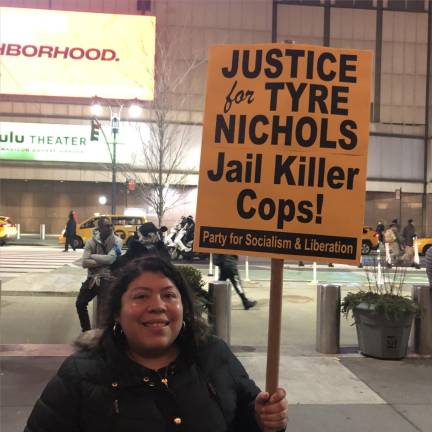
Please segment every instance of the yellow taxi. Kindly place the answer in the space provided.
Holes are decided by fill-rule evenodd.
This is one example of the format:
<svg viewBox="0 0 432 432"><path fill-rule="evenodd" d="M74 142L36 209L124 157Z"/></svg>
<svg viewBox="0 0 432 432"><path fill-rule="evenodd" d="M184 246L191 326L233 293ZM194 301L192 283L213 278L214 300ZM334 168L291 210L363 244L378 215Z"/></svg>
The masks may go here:
<svg viewBox="0 0 432 432"><path fill-rule="evenodd" d="M4 216L0 216L0 246L1 246L5 245L8 240L12 240L16 239L17 235L17 228L16 224L12 221L10 217Z"/></svg>
<svg viewBox="0 0 432 432"><path fill-rule="evenodd" d="M81 248L85 245L86 241L93 237L93 229L97 228L98 220L102 218L108 218L113 225L114 233L122 239L124 245L127 245L137 228L139 226L147 222L146 216L107 215L96 215L80 223L77 223L76 232L74 243L75 248ZM60 244L64 244L65 240L63 236L64 229L58 239Z"/></svg>
<svg viewBox="0 0 432 432"><path fill-rule="evenodd" d="M420 255L424 255L429 248L432 247L432 237L425 237L423 238L418 238L416 239L416 243L418 250L418 252Z"/></svg>
<svg viewBox="0 0 432 432"><path fill-rule="evenodd" d="M377 249L379 245L379 242L377 234L374 228L369 226L364 226L363 228L362 241L362 255L367 255L373 250Z"/></svg>

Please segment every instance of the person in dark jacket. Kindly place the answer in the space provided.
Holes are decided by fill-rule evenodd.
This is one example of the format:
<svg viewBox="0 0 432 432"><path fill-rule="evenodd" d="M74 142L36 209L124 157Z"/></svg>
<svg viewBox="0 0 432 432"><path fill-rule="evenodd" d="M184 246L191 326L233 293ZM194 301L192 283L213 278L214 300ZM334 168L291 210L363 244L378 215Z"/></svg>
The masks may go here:
<svg viewBox="0 0 432 432"><path fill-rule="evenodd" d="M412 219L409 219L407 224L403 229L402 234L404 246L413 247L413 242L416 235L416 230Z"/></svg>
<svg viewBox="0 0 432 432"><path fill-rule="evenodd" d="M74 211L71 210L68 216L68 220L66 224L64 235L65 239L65 245L64 252L68 252L68 250L69 244L72 248L75 252L76 248L74 241L76 236L76 221L74 215Z"/></svg>
<svg viewBox="0 0 432 432"><path fill-rule="evenodd" d="M255 306L257 302L253 300L248 299L242 286L240 276L238 270L238 256L236 255L214 254L214 262L219 268L219 280L222 281L230 280L233 286L240 298L242 302L244 309L247 310Z"/></svg>
<svg viewBox="0 0 432 432"><path fill-rule="evenodd" d="M375 230L378 236L379 241L380 243L384 243L384 236L385 226L382 221L378 221L377 225Z"/></svg>
<svg viewBox="0 0 432 432"><path fill-rule="evenodd" d="M89 303L97 296L98 300L95 326L99 327L105 318L110 285L113 279L111 267L115 261L121 254L122 244L122 240L113 233L113 227L109 218L103 217L98 220L98 228L93 231L93 237L86 242L82 259L82 267L87 269L87 278L82 284L75 303L77 312L81 327L83 332L87 331L91 329L90 319L87 307Z"/></svg>
<svg viewBox="0 0 432 432"><path fill-rule="evenodd" d="M164 226L158 229L152 222L147 222L141 225L128 242L128 247L126 253L117 258L111 268L112 270L116 272L134 259L145 256L154 255L159 256L166 260L170 260L169 252L162 239L163 232L164 232L168 229Z"/></svg>
<svg viewBox="0 0 432 432"><path fill-rule="evenodd" d="M172 264L159 257L150 256L133 260L124 267L113 286L107 328L84 333L80 345L80 350L65 360L56 375L48 384L34 407L24 432L168 432L172 431L195 432L274 432L284 430L288 420L288 403L283 389L278 389L271 395L261 391L248 376L242 365L223 341L207 334L205 326L197 318L190 293L181 275Z"/></svg>

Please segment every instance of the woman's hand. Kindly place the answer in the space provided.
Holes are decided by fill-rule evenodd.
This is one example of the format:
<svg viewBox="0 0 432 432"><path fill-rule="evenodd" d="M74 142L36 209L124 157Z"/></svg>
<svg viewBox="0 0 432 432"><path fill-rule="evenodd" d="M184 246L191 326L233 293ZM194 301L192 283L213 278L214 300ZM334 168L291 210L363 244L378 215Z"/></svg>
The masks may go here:
<svg viewBox="0 0 432 432"><path fill-rule="evenodd" d="M286 393L284 389L279 388L271 395L267 392L260 392L255 399L255 414L257 421L263 432L278 432L286 428L288 421L288 402L286 398Z"/></svg>

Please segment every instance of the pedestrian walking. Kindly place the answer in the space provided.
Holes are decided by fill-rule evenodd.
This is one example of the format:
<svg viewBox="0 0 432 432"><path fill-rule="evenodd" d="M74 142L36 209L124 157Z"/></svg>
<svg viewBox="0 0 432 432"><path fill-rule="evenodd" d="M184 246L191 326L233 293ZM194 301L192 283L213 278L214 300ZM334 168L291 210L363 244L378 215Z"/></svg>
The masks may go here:
<svg viewBox="0 0 432 432"><path fill-rule="evenodd" d="M407 224L403 229L402 234L403 242L404 246L408 246L413 247L414 236L415 237L416 236L416 232L415 227L413 223L413 219L409 219Z"/></svg>
<svg viewBox="0 0 432 432"><path fill-rule="evenodd" d="M414 265L414 238L416 234L415 226L413 224L413 220L409 219L407 224L404 228L402 232L402 237L403 247L404 253L401 258L405 265Z"/></svg>
<svg viewBox="0 0 432 432"><path fill-rule="evenodd" d="M396 218L391 221L391 226L395 227L396 230L399 234L400 230L400 225L397 218Z"/></svg>
<svg viewBox="0 0 432 432"><path fill-rule="evenodd" d="M384 231L384 242L388 245L390 257L390 262L387 262L387 266L391 267L391 265L398 264L400 255L400 249L398 239L398 235L397 226L393 223Z"/></svg>
<svg viewBox="0 0 432 432"><path fill-rule="evenodd" d="M82 260L82 266L88 269L87 279L83 282L76 301L76 307L82 331L84 332L91 329L89 315L87 308L89 303L97 296L98 300L97 326L103 323L109 292L109 286L113 279L110 267L121 254L122 240L118 237L114 235L111 221L107 218L102 218L98 220L98 229L94 230L92 239L86 242Z"/></svg>
<svg viewBox="0 0 432 432"><path fill-rule="evenodd" d="M385 227L384 223L380 220L381 221L378 221L375 231L377 233L379 242L382 243L384 243L384 235Z"/></svg>
<svg viewBox="0 0 432 432"><path fill-rule="evenodd" d="M288 405L285 389L279 388L272 394L260 390L224 341L210 335L205 324L198 320L191 294L180 273L173 265L159 257L154 256L136 259L126 265L113 286L106 328L82 334L78 343L79 351L66 359L53 379L48 383L30 415L24 432L145 432L166 432L173 431L202 432L242 431L253 432L273 432L285 430L288 422Z"/></svg>
<svg viewBox="0 0 432 432"><path fill-rule="evenodd" d="M247 310L255 306L257 302L253 300L248 299L242 286L240 276L238 270L238 256L236 255L214 254L213 259L214 259L213 263L219 267L219 280L222 281L230 280L235 290L239 296L242 302L244 309Z"/></svg>
<svg viewBox="0 0 432 432"><path fill-rule="evenodd" d="M69 244L72 248L74 252L76 250L75 241L74 242L76 235L76 220L74 216L74 212L75 211L71 210L68 216L68 221L67 221L64 233L65 241L65 247L63 251L64 252L68 252L68 250Z"/></svg>

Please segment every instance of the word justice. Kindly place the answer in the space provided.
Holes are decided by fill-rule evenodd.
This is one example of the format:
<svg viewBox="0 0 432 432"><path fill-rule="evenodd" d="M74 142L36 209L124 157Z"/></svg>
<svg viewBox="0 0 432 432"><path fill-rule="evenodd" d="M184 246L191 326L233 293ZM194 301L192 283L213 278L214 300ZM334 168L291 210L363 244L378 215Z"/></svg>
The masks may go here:
<svg viewBox="0 0 432 432"><path fill-rule="evenodd" d="M314 80L319 79L326 82L333 81L352 83L357 81L355 74L357 70L357 55L349 54L342 54L336 55L331 52L324 51L320 53L307 50L290 48L283 50L278 48L274 48L265 51L261 49L255 50L233 50L231 62L231 66L222 68L222 73L225 78L232 78L240 74L247 78L256 78L263 73L268 78L278 78L283 74L292 78L298 78L300 70L305 69L305 78L309 80ZM289 75L284 69L283 59L289 60Z"/></svg>

